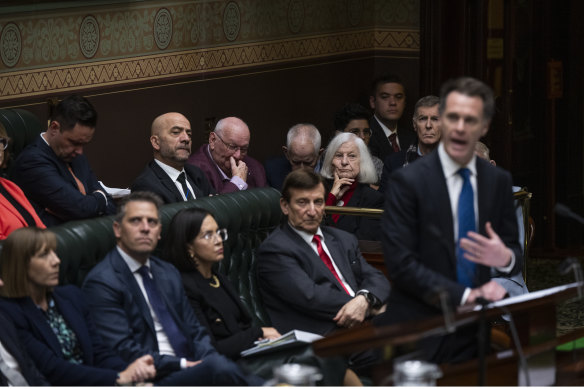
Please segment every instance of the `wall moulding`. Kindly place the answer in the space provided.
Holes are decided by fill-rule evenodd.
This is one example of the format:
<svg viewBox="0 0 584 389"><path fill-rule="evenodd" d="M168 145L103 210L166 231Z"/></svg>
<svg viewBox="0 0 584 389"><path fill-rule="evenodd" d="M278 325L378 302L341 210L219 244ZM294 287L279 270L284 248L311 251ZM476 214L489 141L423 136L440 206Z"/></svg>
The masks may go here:
<svg viewBox="0 0 584 389"><path fill-rule="evenodd" d="M91 90L108 87L127 88L146 82L184 78L209 74L215 75L236 70L244 72L259 70L265 67L289 66L296 62L313 61L331 57L351 56L374 53L381 56L418 57L420 46L419 29L382 29L378 28L284 39L198 49L100 61L82 62L69 65L44 67L32 69L0 72L0 102L10 100Z"/></svg>

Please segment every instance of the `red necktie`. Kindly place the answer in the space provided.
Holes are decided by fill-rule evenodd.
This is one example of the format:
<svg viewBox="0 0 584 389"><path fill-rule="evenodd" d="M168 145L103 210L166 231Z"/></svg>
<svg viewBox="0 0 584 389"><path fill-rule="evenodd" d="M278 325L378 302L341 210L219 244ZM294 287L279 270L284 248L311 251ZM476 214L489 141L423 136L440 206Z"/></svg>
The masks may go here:
<svg viewBox="0 0 584 389"><path fill-rule="evenodd" d="M400 148L397 142L397 136L396 132L393 132L388 138L390 143L392 147L394 152L399 152L400 150Z"/></svg>
<svg viewBox="0 0 584 389"><path fill-rule="evenodd" d="M321 259L327 267L335 277L346 293L350 295L350 294L345 287L335 269L330 258L324 250L321 243L321 239L319 235L314 235L313 242L316 243L318 253Z"/></svg>

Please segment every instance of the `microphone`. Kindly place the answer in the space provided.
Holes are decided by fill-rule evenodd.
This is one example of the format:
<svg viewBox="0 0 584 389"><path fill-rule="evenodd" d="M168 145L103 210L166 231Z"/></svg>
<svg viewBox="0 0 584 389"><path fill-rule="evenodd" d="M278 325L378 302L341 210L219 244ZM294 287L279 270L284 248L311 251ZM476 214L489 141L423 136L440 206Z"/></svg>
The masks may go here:
<svg viewBox="0 0 584 389"><path fill-rule="evenodd" d="M574 275L575 279L577 283L578 299L583 299L584 295L584 289L582 269L580 262L575 257L569 257L560 263L557 268L558 273L562 275L566 275L572 271Z"/></svg>
<svg viewBox="0 0 584 389"><path fill-rule="evenodd" d="M584 218L581 216L572 211L570 208L565 205L560 203L556 203L554 207L555 213L560 216L573 219L581 224L584 224Z"/></svg>

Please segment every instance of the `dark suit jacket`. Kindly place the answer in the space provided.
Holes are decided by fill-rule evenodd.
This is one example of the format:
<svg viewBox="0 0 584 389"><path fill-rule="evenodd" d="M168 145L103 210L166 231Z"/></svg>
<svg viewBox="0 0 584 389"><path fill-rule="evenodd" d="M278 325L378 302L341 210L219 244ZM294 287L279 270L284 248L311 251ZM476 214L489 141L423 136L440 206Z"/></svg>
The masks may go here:
<svg viewBox="0 0 584 389"><path fill-rule="evenodd" d="M381 240L380 219L376 218L359 217L348 215L340 215L336 223L334 221L331 215L327 215L326 224L354 234L360 240L368 240L377 241ZM384 204L384 196L376 190L372 189L368 184L358 184L352 196L346 206L351 207L358 207L382 209ZM332 187L332 180L330 180L328 187Z"/></svg>
<svg viewBox="0 0 584 389"><path fill-rule="evenodd" d="M384 162L383 169L381 177L380 182L379 192L385 193L390 175L395 171L403 167L406 159L406 154L407 150L402 149L397 153L392 153L387 156ZM421 157L417 152L409 157L408 158L410 163Z"/></svg>
<svg viewBox="0 0 584 389"><path fill-rule="evenodd" d="M241 351L253 346L254 342L264 334L261 328L253 325L251 317L241 302L240 298L227 277L219 273L215 273L219 280L222 288L239 310L235 312L228 310L224 300L215 295L203 293L209 282L197 271L181 272L183 284L190 303L199 320L209 331L216 347L219 352L233 359L239 359Z"/></svg>
<svg viewBox="0 0 584 389"><path fill-rule="evenodd" d="M80 290L73 285L54 288L53 297L57 308L77 337L83 356L84 363L80 365L68 362L64 358L60 344L48 323L42 311L38 309L30 297L9 299L5 299L0 302L0 309L12 317L22 343L40 371L49 381L51 385L62 386L96 386L101 385L114 386L118 372L123 371L127 365L123 360L103 343L97 332Z"/></svg>
<svg viewBox="0 0 584 389"><path fill-rule="evenodd" d="M38 214L46 226L56 225L66 221L93 217L115 213L116 207L112 199L98 182L90 167L86 156L82 154L74 158L71 164L73 172L83 184L87 194L83 195L78 189L75 179L68 170L67 164L58 157L39 135L35 142L26 147L20 154L14 164L11 175L13 180L23 191L34 206ZM106 194L107 200L101 193L95 193L96 190L101 190Z"/></svg>
<svg viewBox="0 0 584 389"><path fill-rule="evenodd" d="M385 162L386 157L394 152L383 130L373 115L369 121L372 132L371 138L369 143L369 147L371 154L376 156ZM398 126L397 134L400 146L400 150L407 150L410 145L416 143L417 136L413 130Z"/></svg>
<svg viewBox="0 0 584 389"><path fill-rule="evenodd" d="M49 382L45 378L38 370L26 350L20 342L18 336L17 331L12 322L11 318L7 315L0 313L0 342L15 359L18 363L21 373L24 377L30 386L48 386Z"/></svg>
<svg viewBox="0 0 584 389"><path fill-rule="evenodd" d="M298 329L321 334L326 334L338 328L332 319L337 313L351 298L343 289L334 276L313 249L285 222L271 233L258 248L258 282L263 300L274 327L282 334L293 329ZM359 251L357 239L353 235L338 229L327 227L321 227L328 248L336 264L348 283L355 292L365 288L383 302L388 298L390 287L387 278L380 272L367 263Z"/></svg>
<svg viewBox="0 0 584 389"><path fill-rule="evenodd" d="M217 193L224 193L235 192L240 189L228 179L224 179L221 173L208 152L208 144L204 144L190 156L188 163L199 167L205 174L208 180ZM248 168L248 174L247 181L248 189L267 186L266 176L263 166L256 160L246 155L243 159Z"/></svg>
<svg viewBox="0 0 584 389"><path fill-rule="evenodd" d="M379 320L383 322L392 322L419 319L438 314L440 310L426 301L433 298L439 288L447 290L452 307L460 304L465 287L457 282L453 220L448 191L437 149L427 156L392 174L386 193L386 206L382 221L384 257L393 288L389 300L387 313ZM478 157L476 161L477 178L479 233L485 235L485 222L490 221L495 231L507 246L515 253L516 261L512 275L522 268L522 254L518 242L517 224L514 211L510 175L502 169L494 167ZM488 282L490 278L490 268L478 266L478 285Z"/></svg>
<svg viewBox="0 0 584 389"><path fill-rule="evenodd" d="M0 240L5 239L14 230L19 228L28 226L25 218L20 213L16 207L6 198L0 193L0 215L3 215L0 219ZM33 207L19 187L15 183L0 177L0 183L4 188L33 218L36 226L43 228L45 227Z"/></svg>
<svg viewBox="0 0 584 389"><path fill-rule="evenodd" d="M149 163L141 174L135 180L131 188L132 192L137 191L149 191L158 194L166 204L171 203L184 201L176 185L160 166L154 160ZM196 198L201 198L213 193L213 189L207 180L203 172L197 166L186 164L184 167L187 178L192 188Z"/></svg>
<svg viewBox="0 0 584 389"><path fill-rule="evenodd" d="M282 187L284 180L288 174L292 171L292 167L290 163L287 158L283 156L267 159L264 165L266 174L267 181L270 186L280 191Z"/></svg>
<svg viewBox="0 0 584 389"><path fill-rule="evenodd" d="M83 284L83 290L95 318L97 329L106 344L118 351L124 360L131 361L145 354L151 354L154 359L158 378L171 372L180 370L180 357L160 354L153 321L146 301L134 276L115 247L105 258L90 271ZM161 295L177 325L190 342L192 352L188 359L194 361L216 352L206 331L199 323L187 300L178 270L170 264L154 257L150 257L151 270Z"/></svg>

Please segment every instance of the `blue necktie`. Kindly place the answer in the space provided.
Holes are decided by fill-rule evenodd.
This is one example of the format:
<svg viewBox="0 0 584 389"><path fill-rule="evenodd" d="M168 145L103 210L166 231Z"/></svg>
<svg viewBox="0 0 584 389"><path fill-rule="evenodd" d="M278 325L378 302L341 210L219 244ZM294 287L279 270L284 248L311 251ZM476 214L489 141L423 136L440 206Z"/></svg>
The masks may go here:
<svg viewBox="0 0 584 389"><path fill-rule="evenodd" d="M138 269L138 273L142 276L144 287L147 293L150 303L158 318L162 326L177 357L187 357L189 354L188 341L178 327L167 308L159 293L154 281L150 276L147 266L143 266Z"/></svg>
<svg viewBox="0 0 584 389"><path fill-rule="evenodd" d="M457 254L457 278L459 283L471 288L474 286L475 270L476 264L468 260L463 257L464 250L460 248L460 239L467 236L468 231L476 231L475 222L474 202L473 189L470 180L470 170L467 168L461 168L458 172L463 179L463 183L459 198L458 207L458 231Z"/></svg>

